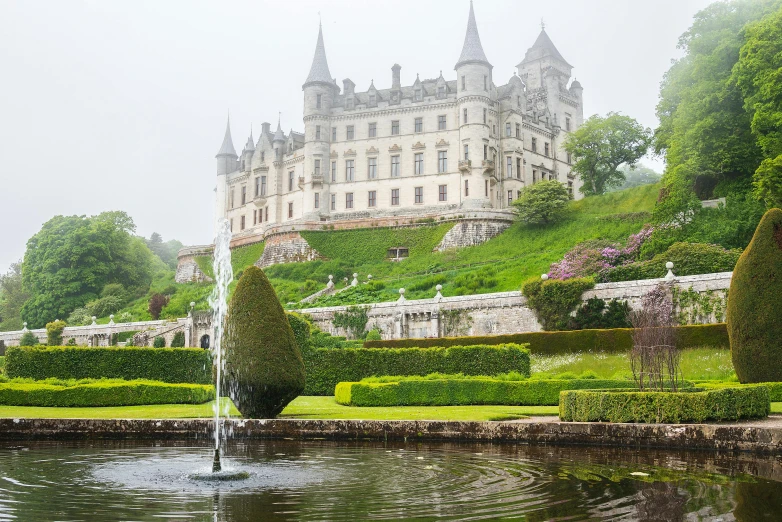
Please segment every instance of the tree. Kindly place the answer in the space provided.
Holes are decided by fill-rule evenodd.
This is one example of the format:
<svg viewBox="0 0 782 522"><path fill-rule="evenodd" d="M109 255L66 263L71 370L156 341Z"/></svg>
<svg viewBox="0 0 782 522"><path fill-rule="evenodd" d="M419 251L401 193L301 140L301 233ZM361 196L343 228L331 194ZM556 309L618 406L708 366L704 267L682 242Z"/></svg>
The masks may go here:
<svg viewBox="0 0 782 522"><path fill-rule="evenodd" d="M733 365L741 383L774 382L782 380L782 323L779 319L779 312L782 307L782 224L782 209L770 209L763 217L749 245L739 258L734 270L728 295L727 313L726 317Z"/></svg>
<svg viewBox="0 0 782 522"><path fill-rule="evenodd" d="M21 337L19 342L19 346L26 347L35 346L39 344L38 339L34 333L27 331Z"/></svg>
<svg viewBox="0 0 782 522"><path fill-rule="evenodd" d="M766 204L767 207L782 207L782 154L773 159L768 159L764 160L755 172L754 179L755 195Z"/></svg>
<svg viewBox="0 0 782 522"><path fill-rule="evenodd" d="M182 242L175 240L170 240L164 243L162 237L158 232L153 232L149 240L146 240L146 244L151 251L156 255L167 265L171 268L175 269L177 264L177 256L178 252L183 246Z"/></svg>
<svg viewBox="0 0 782 522"><path fill-rule="evenodd" d="M564 144L564 149L576 159L571 169L579 175L583 183L581 190L586 195L604 194L607 189L621 185L625 180L625 174L618 168L623 164L632 168L647 152L651 144L652 132L650 128L645 128L633 118L612 112L604 118L597 115L592 116L574 132L568 135Z"/></svg>
<svg viewBox="0 0 782 522"><path fill-rule="evenodd" d="M642 164L639 164L633 168L627 165L623 165L618 169L625 175L625 180L621 185L608 189L608 192L623 190L649 184L659 183L661 175L652 169Z"/></svg>
<svg viewBox="0 0 782 522"><path fill-rule="evenodd" d="M564 218L566 206L570 199L570 195L566 187L557 180L549 180L536 183L523 189L518 199L512 203L517 210L519 217L523 222L537 224L548 224Z"/></svg>
<svg viewBox="0 0 782 522"><path fill-rule="evenodd" d="M281 412L286 405L303 391L305 382L304 363L292 329L271 285L262 270L251 265L244 272L237 285L230 302L223 339L225 348L225 382L228 394L245 418L272 418Z"/></svg>
<svg viewBox="0 0 782 522"><path fill-rule="evenodd" d="M7 273L0 276L0 331L18 330L22 329L23 323L21 316L21 309L25 302L29 297L29 293L23 288L22 277L22 264L19 262L11 265Z"/></svg>
<svg viewBox="0 0 782 522"><path fill-rule="evenodd" d="M60 346L63 344L63 340L62 336L66 323L60 320L57 320L46 324L47 338L47 345L52 346Z"/></svg>
<svg viewBox="0 0 782 522"><path fill-rule="evenodd" d="M158 293L154 293L151 297L149 301L148 310L153 319L157 320L160 316L162 310L165 305L169 303L169 298L165 295Z"/></svg>
<svg viewBox="0 0 782 522"><path fill-rule="evenodd" d="M21 317L33 328L40 327L58 317L67 317L71 311L97 298L100 291L107 283L120 283L126 288L147 288L151 280L152 254L142 240L131 235L134 229L131 218L122 212L108 212L95 216L57 216L48 221L28 242L22 267L23 286L29 291L30 297L21 308Z"/></svg>

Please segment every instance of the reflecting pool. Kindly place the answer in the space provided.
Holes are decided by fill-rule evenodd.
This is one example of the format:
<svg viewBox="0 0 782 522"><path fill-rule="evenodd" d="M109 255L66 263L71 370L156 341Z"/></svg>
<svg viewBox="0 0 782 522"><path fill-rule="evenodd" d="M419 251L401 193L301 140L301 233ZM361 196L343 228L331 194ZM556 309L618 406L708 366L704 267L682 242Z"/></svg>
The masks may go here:
<svg viewBox="0 0 782 522"><path fill-rule="evenodd" d="M224 468L248 471L250 479L233 482L200 481L192 476L211 467L211 445L202 443L96 441L92 442L0 443L0 520L43 521L53 520L84 521L149 520L262 521L314 520L344 521L408 519L449 520L518 519L534 521L553 520L634 520L661 521L694 520L751 521L782 520L782 458L714 453L600 448L475 444L396 444L271 441L227 444Z"/></svg>

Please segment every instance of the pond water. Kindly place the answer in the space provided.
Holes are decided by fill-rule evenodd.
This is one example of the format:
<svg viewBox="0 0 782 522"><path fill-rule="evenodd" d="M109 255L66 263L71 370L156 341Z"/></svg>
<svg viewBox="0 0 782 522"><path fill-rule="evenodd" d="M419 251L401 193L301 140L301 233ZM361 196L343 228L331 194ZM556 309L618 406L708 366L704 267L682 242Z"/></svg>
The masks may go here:
<svg viewBox="0 0 782 522"><path fill-rule="evenodd" d="M98 441L94 442L0 443L0 520L38 521L199 520L209 521L368 520L414 519L419 520L464 520L517 519L534 521L627 520L669 521L686 520L758 521L782 519L782 458L714 453L598 448L513 445L395 444L271 441L227 444L224 467L250 472L249 480L233 482L204 482L190 476L210 469L211 445L194 443Z"/></svg>

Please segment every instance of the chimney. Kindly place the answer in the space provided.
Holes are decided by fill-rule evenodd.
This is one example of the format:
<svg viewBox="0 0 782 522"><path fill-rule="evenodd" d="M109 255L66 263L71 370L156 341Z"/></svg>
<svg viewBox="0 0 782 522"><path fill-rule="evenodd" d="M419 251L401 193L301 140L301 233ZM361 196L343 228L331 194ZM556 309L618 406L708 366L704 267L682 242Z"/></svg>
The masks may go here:
<svg viewBox="0 0 782 522"><path fill-rule="evenodd" d="M398 64L394 64L392 67L392 89L401 89L401 75L400 77L401 66Z"/></svg>
<svg viewBox="0 0 782 522"><path fill-rule="evenodd" d="M270 123L266 122L265 122L263 123L262 124L262 134L269 134L270 132Z"/></svg>

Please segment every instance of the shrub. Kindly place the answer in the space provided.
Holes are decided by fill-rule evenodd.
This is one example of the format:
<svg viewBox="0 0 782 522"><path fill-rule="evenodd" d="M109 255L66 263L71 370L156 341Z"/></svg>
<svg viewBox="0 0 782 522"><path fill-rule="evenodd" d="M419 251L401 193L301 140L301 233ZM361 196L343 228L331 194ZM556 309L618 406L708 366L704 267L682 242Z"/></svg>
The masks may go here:
<svg viewBox="0 0 782 522"><path fill-rule="evenodd" d="M608 269L601 275L601 279L607 282L614 282L665 277L667 270L664 265L669 261L674 262L674 272L677 276L681 276L730 271L734 269L741 252L737 249L728 250L716 245L693 243L677 242L670 246L664 253L654 256L651 260L641 261Z"/></svg>
<svg viewBox="0 0 782 522"><path fill-rule="evenodd" d="M632 347L632 329L607 329L603 330L586 330L547 332L531 332L516 334L485 336L448 337L419 339L415 338L364 342L365 348L383 348L444 347L480 344L485 345L495 345L511 343L528 345L531 353L537 355L551 355L587 352L610 353L628 352ZM678 344L681 349L708 346L718 348L729 348L727 329L724 324L692 325L676 327Z"/></svg>
<svg viewBox="0 0 782 522"><path fill-rule="evenodd" d="M213 400L215 396L214 387L210 385L188 384L175 384L153 381L96 380L92 382L72 381L68 383L49 384L45 381L0 383L0 405L58 407L98 407L164 404L199 404Z"/></svg>
<svg viewBox="0 0 782 522"><path fill-rule="evenodd" d="M28 331L23 334L20 339L19 346L26 347L30 347L38 345L38 340L37 336L32 333Z"/></svg>
<svg viewBox="0 0 782 522"><path fill-rule="evenodd" d="M144 379L175 383L187 383L208 384L212 382L211 361L210 352L197 348L157 349L153 348L101 347L12 347L7 349L6 362L6 374L10 377L28 378L38 380L54 377L61 379L71 379L100 378L133 380Z"/></svg>
<svg viewBox="0 0 782 522"><path fill-rule="evenodd" d="M782 306L782 209L771 209L763 216L749 245L740 258L733 273L727 305L727 321L733 363L739 380L743 383L782 381L782 322L779 317Z"/></svg>
<svg viewBox="0 0 782 522"><path fill-rule="evenodd" d="M185 347L185 334L183 331L179 331L174 334L171 342L170 347L175 348Z"/></svg>
<svg viewBox="0 0 782 522"><path fill-rule="evenodd" d="M70 338L65 345L68 346L76 346L77 344L75 338Z"/></svg>
<svg viewBox="0 0 782 522"><path fill-rule="evenodd" d="M578 244L565 254L561 261L550 266L549 277L553 279L569 279L575 277L586 277L593 276L611 267L609 263L609 258L603 255L604 251L619 252L611 242L599 240L589 240Z"/></svg>
<svg viewBox="0 0 782 522"><path fill-rule="evenodd" d="M368 319L367 311L366 307L355 306L351 306L343 312L335 312L331 323L338 328L344 328L350 337L355 339L364 337L364 333Z"/></svg>
<svg viewBox="0 0 782 522"><path fill-rule="evenodd" d="M560 392L559 413L560 419L564 421L589 422L626 422L671 423L715 421L724 421L766 417L770 411L769 389L761 385L753 385L701 391L657 392L640 392L636 390L604 391L564 391Z"/></svg>
<svg viewBox="0 0 782 522"><path fill-rule="evenodd" d="M301 353L303 353L310 349L311 327L310 323L303 315L288 312L286 315L290 326L293 332L296 343Z"/></svg>
<svg viewBox="0 0 782 522"><path fill-rule="evenodd" d="M377 349L366 348L322 349L313 350L309 355L307 361L307 385L304 394L313 395L333 395L336 384L343 381L353 382L375 375L426 375L434 372L447 373L463 373L469 375L491 375L515 371L527 376L530 372L529 351L522 345L509 344L494 346L454 346L447 348Z"/></svg>
<svg viewBox="0 0 782 522"><path fill-rule="evenodd" d="M368 332L366 338L366 340L381 340L382 338L380 331L376 328L374 328Z"/></svg>
<svg viewBox="0 0 782 522"><path fill-rule="evenodd" d="M420 380L411 379L393 383L339 382L335 389L335 398L337 403L352 406L440 406L463 405L518 405L531 406L558 405L560 392L564 390L615 388L626 388L633 383L626 380L574 379L564 380L529 380L517 381L461 378L463 379Z"/></svg>
<svg viewBox="0 0 782 522"><path fill-rule="evenodd" d="M228 385L228 394L242 415L249 418L272 418L281 412L286 405L303 391L305 382L304 363L292 329L271 285L262 270L251 265L244 272L237 285L229 305L224 339L226 352L225 381Z"/></svg>
<svg viewBox="0 0 782 522"><path fill-rule="evenodd" d="M65 321L57 320L56 321L50 322L45 325L47 333L47 344L50 346L57 346L62 345L62 334L66 325Z"/></svg>
<svg viewBox="0 0 782 522"><path fill-rule="evenodd" d="M81 326L90 324L92 315L89 310L85 307L80 307L73 310L69 315L66 321L68 325L75 326Z"/></svg>
<svg viewBox="0 0 782 522"><path fill-rule="evenodd" d="M513 203L522 222L537 224L548 224L562 219L565 215L566 207L570 197L566 187L557 180L549 180L533 184L522 189L520 196Z"/></svg>
<svg viewBox="0 0 782 522"><path fill-rule="evenodd" d="M584 302L576 311L575 317L571 318L568 324L569 329L598 329L627 328L631 326L629 319L630 309L627 302L613 299L606 306L606 302L602 298L593 297Z"/></svg>
<svg viewBox="0 0 782 522"><path fill-rule="evenodd" d="M86 308L91 316L100 317L105 317L118 311L123 306L123 299L114 295L108 295L87 303Z"/></svg>
<svg viewBox="0 0 782 522"><path fill-rule="evenodd" d="M169 298L164 295L159 293L155 293L150 298L148 306L148 310L153 319L157 320L160 316L160 314L164 306L169 303Z"/></svg>
<svg viewBox="0 0 782 522"><path fill-rule="evenodd" d="M156 348L164 348L166 345L165 338L161 336L156 336L154 339L153 343L153 347Z"/></svg>
<svg viewBox="0 0 782 522"><path fill-rule="evenodd" d="M587 278L575 278L564 280L545 280L537 279L529 281L523 285L522 292L527 299L528 304L535 312L544 330L563 330L567 328L571 313L581 301L583 292L594 287L594 280Z"/></svg>

